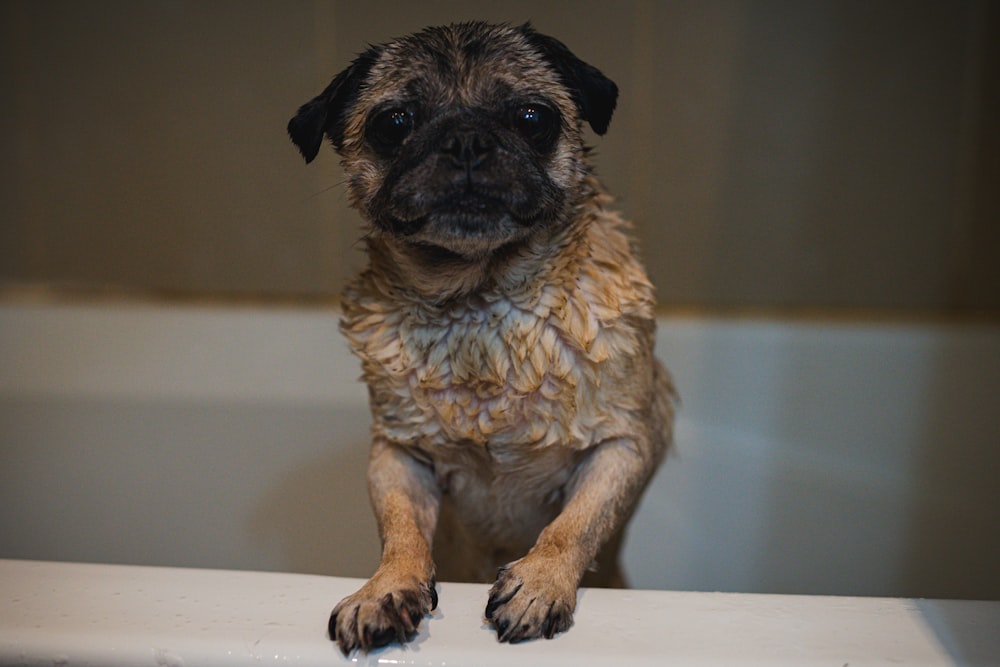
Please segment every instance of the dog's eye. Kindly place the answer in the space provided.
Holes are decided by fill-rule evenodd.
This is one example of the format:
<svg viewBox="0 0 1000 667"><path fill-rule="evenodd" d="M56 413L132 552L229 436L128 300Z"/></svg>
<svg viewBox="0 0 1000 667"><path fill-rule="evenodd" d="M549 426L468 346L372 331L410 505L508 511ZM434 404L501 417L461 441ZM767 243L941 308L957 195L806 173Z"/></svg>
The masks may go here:
<svg viewBox="0 0 1000 667"><path fill-rule="evenodd" d="M550 148L558 135L558 117L555 111L545 105L534 103L518 106L512 110L511 121L512 127L533 144L537 149L544 150Z"/></svg>
<svg viewBox="0 0 1000 667"><path fill-rule="evenodd" d="M398 148L413 130L414 124L414 116L411 111L401 108L390 108L377 114L370 120L367 132L368 139L379 152L391 152Z"/></svg>

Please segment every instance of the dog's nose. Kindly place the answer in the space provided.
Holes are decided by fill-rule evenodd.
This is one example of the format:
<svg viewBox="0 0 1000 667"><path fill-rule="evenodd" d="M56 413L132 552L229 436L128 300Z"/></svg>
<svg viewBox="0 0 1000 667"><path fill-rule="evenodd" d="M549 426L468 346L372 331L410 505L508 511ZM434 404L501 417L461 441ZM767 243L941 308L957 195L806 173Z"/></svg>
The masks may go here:
<svg viewBox="0 0 1000 667"><path fill-rule="evenodd" d="M485 158L493 151L495 144L492 138L475 129L467 128L459 128L450 133L441 144L440 151L451 158L453 165L457 168L472 170L478 168Z"/></svg>

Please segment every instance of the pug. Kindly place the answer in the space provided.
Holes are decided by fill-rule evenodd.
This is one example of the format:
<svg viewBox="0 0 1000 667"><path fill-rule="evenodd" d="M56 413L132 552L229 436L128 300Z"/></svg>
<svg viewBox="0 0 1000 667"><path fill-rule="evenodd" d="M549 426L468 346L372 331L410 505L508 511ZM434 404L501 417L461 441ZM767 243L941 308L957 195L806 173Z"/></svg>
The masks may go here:
<svg viewBox="0 0 1000 667"><path fill-rule="evenodd" d="M617 559L626 523L671 442L675 394L667 372L654 356L654 293L634 247L630 224L608 206L612 201L594 175L582 132L584 123L603 136L616 106L617 85L558 41L525 26L471 22L427 29L366 50L288 122L288 133L308 163L316 157L326 136L341 157L351 204L362 214L368 265L343 291L341 328L362 364L373 420L367 483L383 547L380 564L368 582L333 608L328 631L345 655L412 639L423 617L437 607L436 576L451 581L492 582L484 614L502 643L554 636L572 626L578 586L624 586Z"/></svg>

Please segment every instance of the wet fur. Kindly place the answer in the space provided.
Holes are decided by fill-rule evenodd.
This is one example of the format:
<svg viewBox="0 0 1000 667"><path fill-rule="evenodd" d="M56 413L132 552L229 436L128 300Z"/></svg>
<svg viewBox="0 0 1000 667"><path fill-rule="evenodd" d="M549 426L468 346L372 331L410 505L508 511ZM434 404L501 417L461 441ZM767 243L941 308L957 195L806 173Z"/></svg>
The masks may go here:
<svg viewBox="0 0 1000 667"><path fill-rule="evenodd" d="M528 27L471 23L430 29L366 51L290 121L289 132L308 162L316 156L324 135L332 141L348 174L350 199L365 218L369 265L344 291L342 329L362 363L374 419L368 484L383 544L382 562L370 581L334 608L329 632L345 653L411 637L425 614L436 606L435 579L493 582L485 614L502 642L551 636L571 627L578 585L623 585L616 556L625 524L671 441L673 392L668 375L653 355L654 293L633 248L630 225L606 206L611 202L593 175L582 139L582 122L603 134L614 110L617 88L597 70L577 59L561 43ZM442 163L443 146L458 125L483 138L484 168L465 167L468 179L481 179L498 208L468 217L436 214L424 201L448 190L455 171ZM373 113L389 104L418 104L423 119L393 156L380 155L366 138ZM544 100L562 119L553 146L534 147L508 127L501 110L520 100Z"/></svg>

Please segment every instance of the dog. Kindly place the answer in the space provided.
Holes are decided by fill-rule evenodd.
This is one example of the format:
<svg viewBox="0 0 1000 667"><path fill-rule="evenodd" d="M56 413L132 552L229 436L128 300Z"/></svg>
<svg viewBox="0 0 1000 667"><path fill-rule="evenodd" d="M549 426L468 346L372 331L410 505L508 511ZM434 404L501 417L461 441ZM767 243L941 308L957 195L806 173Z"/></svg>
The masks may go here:
<svg viewBox="0 0 1000 667"><path fill-rule="evenodd" d="M423 617L437 607L436 579L492 583L484 614L502 643L556 635L572 626L578 586L623 586L617 555L627 520L672 441L674 391L667 371L654 356L654 290L636 255L630 224L608 207L611 200L594 175L582 134L584 122L600 135L605 134L617 102L617 85L558 41L529 26L472 22L431 28L366 50L290 120L287 131L307 162L314 160L326 136L343 160L350 202L363 215L368 265L343 291L341 328L362 363L373 419L368 485L383 547L380 565L368 582L333 608L328 631L345 655L412 639Z"/></svg>

